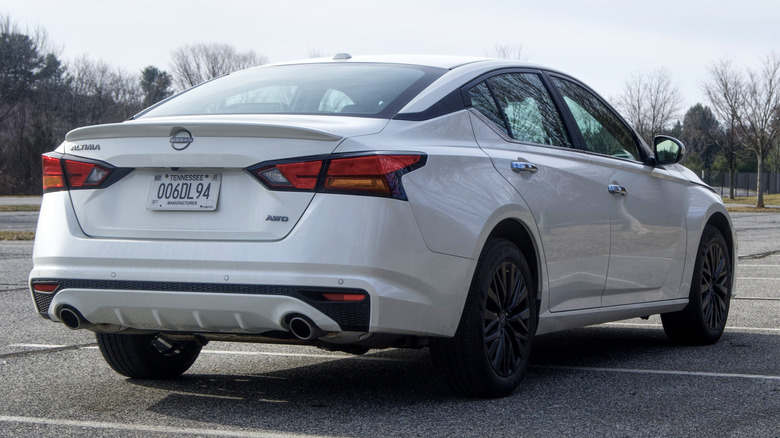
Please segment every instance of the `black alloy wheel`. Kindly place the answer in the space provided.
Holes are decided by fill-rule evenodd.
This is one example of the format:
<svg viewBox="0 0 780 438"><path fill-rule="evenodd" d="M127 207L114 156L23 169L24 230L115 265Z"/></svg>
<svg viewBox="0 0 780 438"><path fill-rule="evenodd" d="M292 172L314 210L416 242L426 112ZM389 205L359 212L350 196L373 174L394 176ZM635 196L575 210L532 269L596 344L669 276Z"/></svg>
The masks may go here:
<svg viewBox="0 0 780 438"><path fill-rule="evenodd" d="M729 268L724 248L716 242L711 242L707 250L702 269L701 282L700 286L701 294L702 309L704 314L704 319L710 330L717 330L723 323L727 315L728 306L730 281Z"/></svg>
<svg viewBox="0 0 780 438"><path fill-rule="evenodd" d="M485 350L492 366L496 373L503 377L509 377L520 369L527 358L526 345L531 337L530 324L531 311L527 283L518 266L509 261L503 263L496 269L485 297L484 328L484 338Z"/></svg>
<svg viewBox="0 0 780 438"><path fill-rule="evenodd" d="M430 338L431 355L435 365L442 372L447 383L458 393L473 397L500 397L508 395L519 385L529 359L538 316L534 283L527 261L516 245L505 239L491 238L487 242L480 256L456 334L451 338Z"/></svg>
<svg viewBox="0 0 780 438"><path fill-rule="evenodd" d="M664 330L668 338L674 343L692 345L702 345L715 343L722 336L727 320L733 284L733 269L730 250L721 231L708 224L703 232L696 258L689 296L689 303L680 311L661 315Z"/></svg>

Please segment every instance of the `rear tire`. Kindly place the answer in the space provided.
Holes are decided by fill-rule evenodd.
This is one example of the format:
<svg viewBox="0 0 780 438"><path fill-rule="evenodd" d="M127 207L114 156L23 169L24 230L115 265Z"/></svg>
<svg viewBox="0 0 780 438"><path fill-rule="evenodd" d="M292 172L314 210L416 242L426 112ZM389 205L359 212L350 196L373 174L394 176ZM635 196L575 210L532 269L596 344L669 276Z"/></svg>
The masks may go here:
<svg viewBox="0 0 780 438"><path fill-rule="evenodd" d="M661 315L664 330L668 338L674 343L690 345L703 345L715 343L721 336L724 330L728 314L732 291L733 275L729 249L721 232L709 224L704 231L699 245L692 279L688 305L680 311Z"/></svg>
<svg viewBox="0 0 780 438"><path fill-rule="evenodd" d="M187 371L197 358L201 350L201 346L195 342L177 342L171 341L159 335L136 335L96 333L98 346L105 360L114 371L127 377L142 379L167 379L174 378Z"/></svg>
<svg viewBox="0 0 780 438"><path fill-rule="evenodd" d="M519 385L529 358L538 318L534 283L527 262L517 246L504 239L490 238L481 254L458 328L453 338L432 338L430 342L431 355L436 367L442 371L447 382L457 393L472 397L502 397L508 395Z"/></svg>

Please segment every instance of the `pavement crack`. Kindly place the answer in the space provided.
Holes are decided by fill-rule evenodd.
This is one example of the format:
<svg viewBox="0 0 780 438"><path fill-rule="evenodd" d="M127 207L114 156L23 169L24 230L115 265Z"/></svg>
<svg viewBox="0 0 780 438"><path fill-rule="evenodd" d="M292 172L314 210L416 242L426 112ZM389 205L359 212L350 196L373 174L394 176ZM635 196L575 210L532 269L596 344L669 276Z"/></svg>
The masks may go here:
<svg viewBox="0 0 780 438"><path fill-rule="evenodd" d="M0 354L0 359L4 359L21 357L35 355L45 354L63 351L76 350L89 347L94 347L98 345L95 343L89 343L85 344L80 344L60 347L56 347L43 349L33 350L11 353L4 354Z"/></svg>
<svg viewBox="0 0 780 438"><path fill-rule="evenodd" d="M780 250L773 250L775 251L770 251L748 255L738 256L738 260L749 260L762 259L771 256L780 254Z"/></svg>

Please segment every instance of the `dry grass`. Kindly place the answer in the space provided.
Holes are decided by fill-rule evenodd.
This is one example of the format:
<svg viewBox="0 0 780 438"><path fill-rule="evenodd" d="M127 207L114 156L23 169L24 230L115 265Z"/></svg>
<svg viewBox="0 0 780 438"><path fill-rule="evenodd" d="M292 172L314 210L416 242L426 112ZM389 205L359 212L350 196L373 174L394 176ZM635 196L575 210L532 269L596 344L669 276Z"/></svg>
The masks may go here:
<svg viewBox="0 0 780 438"><path fill-rule="evenodd" d="M756 201L756 197L755 196L751 197L736 197L733 199L729 199L725 196L722 201L726 204L742 204L755 205ZM780 205L780 194L764 194L763 196L765 205Z"/></svg>
<svg viewBox="0 0 780 438"><path fill-rule="evenodd" d="M780 213L780 208L759 208L753 207L731 206L726 206L728 212L751 213Z"/></svg>
<svg viewBox="0 0 780 438"><path fill-rule="evenodd" d="M0 230L0 241L29 241L34 240L35 234L34 232L20 231L6 231Z"/></svg>
<svg viewBox="0 0 780 438"><path fill-rule="evenodd" d="M0 212L32 212L41 210L39 205L0 205Z"/></svg>

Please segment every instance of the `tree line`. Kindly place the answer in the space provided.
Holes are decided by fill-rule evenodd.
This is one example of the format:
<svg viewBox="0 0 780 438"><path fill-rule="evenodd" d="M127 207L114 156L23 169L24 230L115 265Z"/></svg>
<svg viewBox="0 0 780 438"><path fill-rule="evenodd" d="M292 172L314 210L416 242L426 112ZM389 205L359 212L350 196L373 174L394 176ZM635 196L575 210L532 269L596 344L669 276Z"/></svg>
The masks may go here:
<svg viewBox="0 0 780 438"><path fill-rule="evenodd" d="M226 44L200 44L181 46L171 53L171 73L151 65L136 73L130 73L97 60L84 56L69 62L63 59L43 31L28 32L20 28L8 17L0 17L0 195L36 195L41 193L41 154L55 149L69 130L82 126L122 121L179 91L233 71L267 63L267 58L252 51L241 52Z"/></svg>
<svg viewBox="0 0 780 438"><path fill-rule="evenodd" d="M617 103L629 121L648 144L652 144L653 135L666 132L681 139L690 151L685 165L700 174L707 182L714 171L728 173L729 198L734 199L735 176L738 171L757 172L756 207L764 207L763 173L768 169L777 174L780 169L780 56L773 53L763 58L758 69L741 69L730 60L715 61L708 68L708 76L701 85L708 102L695 104L685 111L682 120L678 119L683 99L668 70L661 68L646 76L636 75L626 82L623 93Z"/></svg>
<svg viewBox="0 0 780 438"><path fill-rule="evenodd" d="M134 74L84 56L69 62L62 59L43 31L28 32L21 29L7 17L0 17L0 195L32 195L40 193L41 166L40 155L55 148L69 130L81 126L123 121L145 108L173 94L208 80L237 70L267 63L267 58L252 51L241 52L227 44L198 44L182 46L172 51L170 72L151 65ZM764 207L762 175L767 168L777 174L780 169L780 57L770 53L756 70L742 69L729 60L717 61L709 66L708 77L701 84L708 102L695 104L682 113L683 98L668 69L662 68L645 75L637 73L625 83L623 94L614 99L619 109L646 142L651 145L654 135L664 133L679 137L688 146L689 156L685 164L708 182L711 174L723 172L729 175L729 197L733 198L736 172L758 172L756 206ZM518 59L522 57L522 46L496 45L489 56Z"/></svg>

